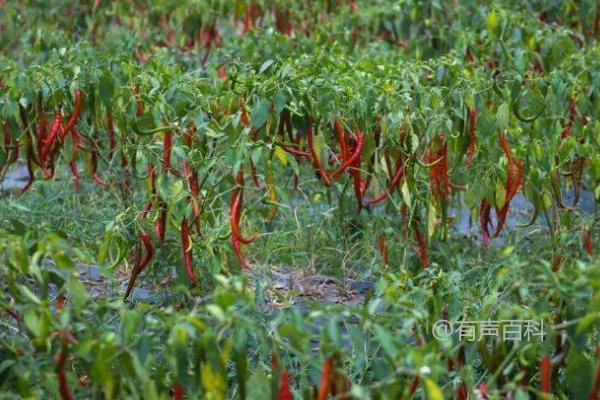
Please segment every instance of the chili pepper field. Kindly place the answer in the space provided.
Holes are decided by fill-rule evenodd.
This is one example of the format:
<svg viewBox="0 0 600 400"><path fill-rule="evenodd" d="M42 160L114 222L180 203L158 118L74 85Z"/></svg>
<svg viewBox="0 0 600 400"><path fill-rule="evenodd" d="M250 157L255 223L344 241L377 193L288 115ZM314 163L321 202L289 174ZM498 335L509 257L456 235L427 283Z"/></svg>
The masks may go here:
<svg viewBox="0 0 600 400"><path fill-rule="evenodd" d="M470 0L131 0L0 0L0 399L206 399L210 400L489 399L600 399L600 4L591 0L474 1Z"/></svg>

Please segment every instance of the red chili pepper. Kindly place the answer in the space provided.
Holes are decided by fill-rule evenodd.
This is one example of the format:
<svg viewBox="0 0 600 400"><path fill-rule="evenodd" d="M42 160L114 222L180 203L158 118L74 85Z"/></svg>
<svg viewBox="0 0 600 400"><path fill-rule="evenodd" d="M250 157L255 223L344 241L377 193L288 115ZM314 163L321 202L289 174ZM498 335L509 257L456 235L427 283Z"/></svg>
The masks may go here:
<svg viewBox="0 0 600 400"><path fill-rule="evenodd" d="M113 116L111 111L107 111L107 126L108 130L109 146L110 152L108 157L112 159L113 154L116 147L116 141L114 127L113 120Z"/></svg>
<svg viewBox="0 0 600 400"><path fill-rule="evenodd" d="M248 262L241 251L241 243L239 239L234 235L232 233L231 238L234 250L234 252L243 268L247 270L251 269L249 264Z"/></svg>
<svg viewBox="0 0 600 400"><path fill-rule="evenodd" d="M498 236L504 226L508 213L511 201L516 194L522 182L523 174L522 161L513 158L513 156L507 141L503 133L500 130L499 135L502 147L508 160L508 168L505 189L506 193L505 202L501 209L496 208L496 212L498 215L498 224L494 233L494 237Z"/></svg>
<svg viewBox="0 0 600 400"><path fill-rule="evenodd" d="M586 227L584 234L584 247L587 253L591 256L593 256L593 245L591 237L590 229Z"/></svg>
<svg viewBox="0 0 600 400"><path fill-rule="evenodd" d="M183 256L186 268L186 270L189 280L194 284L198 283L195 277L192 264L192 256L191 243L188 224L187 220L184 216L181 223L181 236L183 252Z"/></svg>
<svg viewBox="0 0 600 400"><path fill-rule="evenodd" d="M48 157L52 150L54 145L59 137L61 131L63 126L61 117L59 112L56 112L54 121L49 135L45 137L44 141L42 143L41 149L39 154L39 158L41 166L45 168L48 166Z"/></svg>
<svg viewBox="0 0 600 400"><path fill-rule="evenodd" d="M313 138L313 133L312 120L309 119L309 126L307 132L307 144L310 151L312 162L324 183L328 187L332 184L329 176L325 170L318 156L314 147Z"/></svg>
<svg viewBox="0 0 600 400"><path fill-rule="evenodd" d="M411 386L409 390L409 395L412 396L416 391L419 385L420 381L419 377L417 376L415 376L412 381Z"/></svg>
<svg viewBox="0 0 600 400"><path fill-rule="evenodd" d="M166 223L168 210L166 202L159 198L159 218L155 222L155 231L161 243L164 242L166 233Z"/></svg>
<svg viewBox="0 0 600 400"><path fill-rule="evenodd" d="M199 187L198 172L195 170L192 171L190 164L187 160L183 160L183 172L188 184L189 189L191 193L190 198L194 215L195 224L198 235L201 233L200 222L199 194Z"/></svg>
<svg viewBox="0 0 600 400"><path fill-rule="evenodd" d="M330 174L331 179L335 179L338 177L347 169L351 166L360 158L362 149L364 144L364 137L359 130L356 130L356 143L353 154L349 158L345 159L343 164L334 172Z"/></svg>
<svg viewBox="0 0 600 400"><path fill-rule="evenodd" d="M97 152L92 150L91 155L91 168L92 178L98 185L105 186L107 185L107 182L102 179L99 175L97 171Z"/></svg>
<svg viewBox="0 0 600 400"><path fill-rule="evenodd" d="M165 131L163 139L163 153L162 168L165 173L168 173L171 169L171 162L172 140L172 131Z"/></svg>
<svg viewBox="0 0 600 400"><path fill-rule="evenodd" d="M464 382L459 386L458 391L458 399L461 400L468 400L468 390L465 383Z"/></svg>
<svg viewBox="0 0 600 400"><path fill-rule="evenodd" d="M417 239L419 250L419 258L422 268L427 268L429 263L428 254L426 245L426 241L424 235L420 232L417 219L415 218L413 221L413 228L415 235Z"/></svg>
<svg viewBox="0 0 600 400"><path fill-rule="evenodd" d="M327 400L330 390L331 386L331 382L333 370L333 363L332 358L326 357L323 364L323 368L317 400Z"/></svg>
<svg viewBox="0 0 600 400"><path fill-rule="evenodd" d="M68 386L68 382L65 370L65 363L67 359L68 355L67 341L64 337L62 341L61 349L54 359L55 365L55 372L57 377L59 389L59 394L63 400L72 400L73 397Z"/></svg>
<svg viewBox="0 0 600 400"><path fill-rule="evenodd" d="M227 79L227 68L224 64L218 71L218 77L223 80Z"/></svg>
<svg viewBox="0 0 600 400"><path fill-rule="evenodd" d="M312 155L308 152L296 149L292 147L284 146L280 146L281 148L287 152L296 156L310 158L311 156Z"/></svg>
<svg viewBox="0 0 600 400"><path fill-rule="evenodd" d="M475 151L476 142L475 125L477 111L474 105L470 110L469 127L469 134L470 140L469 145L467 151L467 159L466 164L467 168L471 168Z"/></svg>
<svg viewBox="0 0 600 400"><path fill-rule="evenodd" d="M553 272L557 272L560 266L563 259L563 257L559 254L558 254L553 261L552 266L552 270Z"/></svg>
<svg viewBox="0 0 600 400"><path fill-rule="evenodd" d="M290 389L290 380L288 372L286 369L283 369L280 376L279 387L278 394L276 400L293 400L293 398Z"/></svg>
<svg viewBox="0 0 600 400"><path fill-rule="evenodd" d="M261 187L261 185L258 179L256 167L252 160L250 160L251 175L253 182L256 187L260 189Z"/></svg>
<svg viewBox="0 0 600 400"><path fill-rule="evenodd" d="M150 263L153 257L154 251L154 247L152 241L150 237L145 231L140 231L140 238L146 252L145 258L141 259L141 251L137 247L134 257L134 264L126 292L124 298L127 299L131 292L135 283L137 277Z"/></svg>
<svg viewBox="0 0 600 400"><path fill-rule="evenodd" d="M250 125L250 121L245 109L246 108L242 106L241 109L240 121L241 121L243 127L246 127Z"/></svg>
<svg viewBox="0 0 600 400"><path fill-rule="evenodd" d="M340 121L336 120L334 125L335 127L336 134L338 138L338 141L340 144L342 159L345 160L348 158L349 154L348 147L345 134L344 129Z"/></svg>
<svg viewBox="0 0 600 400"><path fill-rule="evenodd" d="M386 246L386 241L385 234L381 234L378 238L377 240L377 244L381 255L383 265L388 265L388 256Z"/></svg>
<svg viewBox="0 0 600 400"><path fill-rule="evenodd" d="M185 393L183 388L179 383L175 383L173 386L172 390L173 396L172 398L175 400L183 400L185 397Z"/></svg>
<svg viewBox="0 0 600 400"><path fill-rule="evenodd" d="M487 390L487 386L485 383L481 383L479 386L479 391L481 396L481 400L488 400Z"/></svg>
<svg viewBox="0 0 600 400"><path fill-rule="evenodd" d="M79 173L77 169L76 161L74 160L69 163L69 166L73 176L75 188L77 193L79 193L80 189L80 177Z"/></svg>
<svg viewBox="0 0 600 400"><path fill-rule="evenodd" d="M71 131L74 127L78 120L81 113L83 102L83 98L82 93L78 88L75 92L75 108L71 116L62 131L61 138L63 140L67 133Z"/></svg>
<svg viewBox="0 0 600 400"><path fill-rule="evenodd" d="M541 393L551 393L551 385L550 381L551 373L551 361L549 357L543 357L541 361L540 371Z"/></svg>
<svg viewBox="0 0 600 400"><path fill-rule="evenodd" d="M242 187L244 183L243 178L243 170L240 168L236 179L237 183L240 187L236 188L232 191L232 194L230 210L230 223L232 235L236 237L241 243L248 244L254 241L257 237L257 233L253 233L253 234L250 238L246 238L242 235L239 227L239 223L241 218L241 212L243 205L243 189Z"/></svg>
<svg viewBox="0 0 600 400"><path fill-rule="evenodd" d="M137 118L141 117L143 115L144 111L144 103L141 97L139 86L137 83L134 88L135 95L136 101L136 112L135 114Z"/></svg>

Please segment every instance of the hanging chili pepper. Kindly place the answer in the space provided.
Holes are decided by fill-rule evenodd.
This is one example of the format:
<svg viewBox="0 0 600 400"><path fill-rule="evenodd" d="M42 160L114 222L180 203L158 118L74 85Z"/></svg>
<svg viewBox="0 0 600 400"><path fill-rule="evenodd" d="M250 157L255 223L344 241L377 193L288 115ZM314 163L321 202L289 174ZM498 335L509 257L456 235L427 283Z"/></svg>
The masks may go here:
<svg viewBox="0 0 600 400"><path fill-rule="evenodd" d="M96 151L92 151L90 155L91 165L91 170L92 178L98 185L105 186L107 185L107 182L102 179L99 175L97 171L98 157L98 155Z"/></svg>
<svg viewBox="0 0 600 400"><path fill-rule="evenodd" d="M511 201L516 194L522 182L523 174L522 161L513 158L513 156L507 141L503 133L500 130L499 135L501 144L508 161L508 169L505 187L506 195L504 204L501 209L496 208L496 212L498 216L498 223L494 234L494 238L498 236L504 226L508 213Z"/></svg>
<svg viewBox="0 0 600 400"><path fill-rule="evenodd" d="M451 185L448 174L448 168L447 145L444 134L440 133L438 137L441 143L439 149L435 153L430 146L426 158L427 163L433 164L429 169L429 176L433 197L440 202L446 202L449 197Z"/></svg>
<svg viewBox="0 0 600 400"><path fill-rule="evenodd" d="M590 230L587 226L584 232L584 238L583 243L584 241L584 247L589 256L593 256L593 247Z"/></svg>
<svg viewBox="0 0 600 400"><path fill-rule="evenodd" d="M188 223L186 218L184 217L181 223L181 237L183 252L183 256L186 268L186 271L189 279L192 284L197 284L196 278L194 274L192 263L192 256L191 241L189 231Z"/></svg>
<svg viewBox="0 0 600 400"><path fill-rule="evenodd" d="M543 357L541 361L540 368L541 368L540 373L540 380L541 384L540 388L542 393L550 393L551 391L550 376L551 378L551 361L549 357Z"/></svg>
<svg viewBox="0 0 600 400"><path fill-rule="evenodd" d="M487 386L485 383L481 383L479 386L479 390L481 398L481 400L488 400L487 390Z"/></svg>
<svg viewBox="0 0 600 400"><path fill-rule="evenodd" d="M490 233L489 229L491 225L491 220L490 215L491 207L487 200L483 199L480 205L480 224L481 228L482 240L485 245L489 244L490 240Z"/></svg>
<svg viewBox="0 0 600 400"><path fill-rule="evenodd" d="M35 180L35 175L33 169L33 157L31 147L30 149L30 145L27 151L27 162L28 180L27 184L24 187L22 193L24 193L29 190Z"/></svg>
<svg viewBox="0 0 600 400"><path fill-rule="evenodd" d="M59 112L56 112L54 121L48 136L46 136L42 143L41 148L39 155L40 166L43 168L47 168L49 164L48 158L53 149L54 145L58 139L61 131L63 127L62 120Z"/></svg>
<svg viewBox="0 0 600 400"><path fill-rule="evenodd" d="M411 384L409 391L409 396L412 396L416 391L419 385L420 381L418 375L415 375Z"/></svg>
<svg viewBox="0 0 600 400"><path fill-rule="evenodd" d="M69 119L65 125L61 135L61 140L63 140L67 133L71 131L74 127L78 120L81 113L83 102L83 98L82 93L78 88L75 92L75 106L74 110Z"/></svg>
<svg viewBox="0 0 600 400"><path fill-rule="evenodd" d="M243 254L241 250L241 243L239 239L234 235L232 233L231 237L232 243L233 244L234 252L243 268L247 270L251 269L249 264L245 257L244 258Z"/></svg>
<svg viewBox="0 0 600 400"><path fill-rule="evenodd" d="M276 400L293 400L293 398L290 389L290 380L289 375L287 369L284 368L281 373L279 383L279 388Z"/></svg>
<svg viewBox="0 0 600 400"><path fill-rule="evenodd" d="M359 160L364 143L364 137L360 131L357 129L355 133L356 137L356 143L354 147L354 151L350 157L344 160L343 164L334 172L329 175L331 179L335 179L339 177L344 171L354 164Z"/></svg>
<svg viewBox="0 0 600 400"><path fill-rule="evenodd" d="M68 355L67 338L62 339L61 349L54 359L55 365L55 372L57 377L59 389L59 394L63 400L70 400L74 399L68 386L68 382L65 370L65 365Z"/></svg>
<svg viewBox="0 0 600 400"><path fill-rule="evenodd" d="M243 204L243 187L244 181L242 168L240 168L236 180L238 186L232 192L230 211L230 224L232 233L241 243L248 244L254 241L258 236L256 232L249 238L245 238L241 233L239 226Z"/></svg>
<svg viewBox="0 0 600 400"><path fill-rule="evenodd" d="M251 170L251 174L252 180L255 186L260 189L261 187L261 185L258 179L258 177L256 167L252 160L251 158L249 163Z"/></svg>
<svg viewBox="0 0 600 400"><path fill-rule="evenodd" d="M476 140L475 128L475 124L477 111L474 105L470 110L469 127L469 136L470 140L469 145L467 151L467 159L466 164L467 168L471 168L475 152Z"/></svg>
<svg viewBox="0 0 600 400"><path fill-rule="evenodd" d="M154 253L154 247L152 241L150 237L145 231L140 231L140 238L146 252L145 256L142 260L141 255L141 251L139 247L137 247L134 256L134 268L133 266L128 286L124 298L127 299L131 292L135 283L137 277L150 263L153 257Z"/></svg>
<svg viewBox="0 0 600 400"><path fill-rule="evenodd" d="M553 272L557 272L562 262L563 258L560 254L557 254L553 261L552 266L552 270Z"/></svg>
<svg viewBox="0 0 600 400"><path fill-rule="evenodd" d="M155 227L155 231L161 243L164 242L166 233L166 223L168 210L166 202L165 202L160 198L158 199L159 205L159 217L156 219L154 227Z"/></svg>
<svg viewBox="0 0 600 400"><path fill-rule="evenodd" d="M107 111L107 126L109 142L109 159L112 159L116 145L115 131L114 129L113 116L111 110Z"/></svg>
<svg viewBox="0 0 600 400"><path fill-rule="evenodd" d="M332 358L326 357L323 364L323 370L321 378L317 400L327 400L331 387L331 382L333 369L333 365Z"/></svg>
<svg viewBox="0 0 600 400"><path fill-rule="evenodd" d="M77 169L77 165L75 159L68 164L73 175L75 188L77 193L79 193L80 189L80 177L79 173Z"/></svg>
<svg viewBox="0 0 600 400"><path fill-rule="evenodd" d="M173 396L172 395L173 400L183 400L185 397L185 393L183 388L180 383L175 383L172 388L172 392Z"/></svg>
<svg viewBox="0 0 600 400"><path fill-rule="evenodd" d="M141 97L140 91L139 84L134 85L134 90L136 101L136 110L135 114L137 118L139 118L143 115L144 111L144 103Z"/></svg>
<svg viewBox="0 0 600 400"><path fill-rule="evenodd" d="M194 215L194 221L196 228L197 233L201 234L200 221L199 192L199 187L198 172L195 170L192 171L190 164L187 160L183 160L183 169L184 177L186 178L190 192L190 200L192 204L192 208Z"/></svg>
<svg viewBox="0 0 600 400"><path fill-rule="evenodd" d="M314 147L313 138L313 134L312 119L309 119L309 124L307 132L307 144L310 151L312 161L319 175L327 187L331 186L331 181L329 176L322 165L320 160Z"/></svg>
<svg viewBox="0 0 600 400"><path fill-rule="evenodd" d="M386 241L385 234L380 234L377 240L377 244L381 255L383 265L388 265L388 256L386 246Z"/></svg>
<svg viewBox="0 0 600 400"><path fill-rule="evenodd" d="M457 395L459 400L468 400L468 390L465 383L464 382L459 386Z"/></svg>

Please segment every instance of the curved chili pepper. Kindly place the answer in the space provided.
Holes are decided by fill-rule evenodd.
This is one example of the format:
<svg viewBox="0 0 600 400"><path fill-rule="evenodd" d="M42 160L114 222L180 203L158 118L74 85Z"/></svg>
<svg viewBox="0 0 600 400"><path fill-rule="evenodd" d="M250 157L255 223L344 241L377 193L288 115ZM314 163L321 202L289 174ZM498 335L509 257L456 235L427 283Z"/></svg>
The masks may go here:
<svg viewBox="0 0 600 400"><path fill-rule="evenodd" d="M98 152L95 151L91 152L91 168L92 178L98 185L105 186L107 185L107 182L100 177L97 171L97 153Z"/></svg>
<svg viewBox="0 0 600 400"><path fill-rule="evenodd" d="M135 283L137 277L150 263L153 257L154 253L154 247L152 241L150 237L145 231L140 231L140 238L146 252L145 258L141 259L141 252L138 246L134 254L134 267L133 267L128 285L124 298L127 299L131 292Z"/></svg>
<svg viewBox="0 0 600 400"><path fill-rule="evenodd" d="M329 176L325 170L318 156L314 147L313 138L313 133L312 120L309 120L309 124L307 132L307 144L310 151L311 157L312 162L321 178L326 186L328 187L332 184Z"/></svg>
<svg viewBox="0 0 600 400"><path fill-rule="evenodd" d="M467 151L467 157L466 164L467 168L471 168L475 151L476 142L475 125L477 111L474 105L470 110L469 127L469 136L470 140L469 145Z"/></svg>
<svg viewBox="0 0 600 400"><path fill-rule="evenodd" d="M65 370L65 363L68 356L67 339L63 337L62 342L61 349L54 359L55 365L55 372L57 377L59 389L59 394L63 400L72 400L73 397L68 386L68 382Z"/></svg>
<svg viewBox="0 0 600 400"><path fill-rule="evenodd" d="M190 164L187 160L183 160L183 174L187 181L190 192L190 200L192 203L192 208L194 215L196 229L198 234L201 234L200 221L199 192L199 187L198 172L195 170L192 171Z"/></svg>
<svg viewBox="0 0 600 400"><path fill-rule="evenodd" d="M323 368L317 400L327 400L330 390L331 386L331 382L333 371L333 362L331 357L326 357L323 364Z"/></svg>
<svg viewBox="0 0 600 400"><path fill-rule="evenodd" d="M290 380L289 375L287 369L284 368L281 373L280 378L279 384L279 388L276 400L293 400L293 398L290 389Z"/></svg>
<svg viewBox="0 0 600 400"><path fill-rule="evenodd" d="M189 280L194 284L198 283L195 277L192 264L192 256L191 243L188 224L187 220L184 216L181 223L181 237L183 252L183 256L186 268L186 270Z"/></svg>
<svg viewBox="0 0 600 400"><path fill-rule="evenodd" d="M83 102L83 98L82 93L78 88L75 92L75 107L73 112L69 119L65 125L62 131L61 137L63 140L67 133L71 131L74 127L78 120L81 113Z"/></svg>
<svg viewBox="0 0 600 400"><path fill-rule="evenodd" d="M164 242L166 233L166 223L168 210L166 202L159 198L159 218L155 222L155 231L161 243Z"/></svg>
<svg viewBox="0 0 600 400"><path fill-rule="evenodd" d="M522 161L513 158L513 156L507 141L503 133L500 130L499 134L501 145L508 161L508 168L505 186L506 196L504 206L500 209L495 208L498 215L498 224L493 237L497 237L500 233L505 224L511 201L516 194L522 182L523 174Z"/></svg>
<svg viewBox="0 0 600 400"><path fill-rule="evenodd" d="M348 147L345 134L344 129L340 121L336 120L334 124L335 129L337 137L338 137L338 141L340 144L341 152L343 161L344 160L345 160L349 157Z"/></svg>
<svg viewBox="0 0 600 400"><path fill-rule="evenodd" d="M144 112L144 103L141 97L139 86L139 84L135 84L134 90L136 101L136 109L135 116L138 118L142 116Z"/></svg>
<svg viewBox="0 0 600 400"><path fill-rule="evenodd" d="M22 193L24 193L30 189L32 185L35 180L35 175L33 169L33 157L31 148L29 148L27 152L27 165L28 177L28 181L24 188L23 187Z"/></svg>
<svg viewBox="0 0 600 400"><path fill-rule="evenodd" d="M42 143L40 152L39 157L40 163L42 167L46 167L48 163L48 157L51 152L54 145L58 138L63 127L62 120L59 112L56 112L54 121L50 131L49 135L45 137Z"/></svg>
<svg viewBox="0 0 600 400"><path fill-rule="evenodd" d="M260 189L261 187L261 185L258 179L256 167L252 160L250 158L250 162L249 162L251 170L251 175L253 182L256 187Z"/></svg>
<svg viewBox="0 0 600 400"><path fill-rule="evenodd" d="M236 237L241 243L248 244L252 243L256 239L258 235L255 231L250 238L245 238L241 233L239 226L241 216L241 212L243 203L243 194L241 189L237 189L232 192L230 219L232 235Z"/></svg>
<svg viewBox="0 0 600 400"><path fill-rule="evenodd" d="M173 400L183 400L185 395L184 389L183 388L179 383L175 383L172 388L173 397Z"/></svg>
<svg viewBox="0 0 600 400"><path fill-rule="evenodd" d="M586 229L584 233L584 238L583 243L584 241L584 247L587 253L591 256L593 256L593 247L590 230L591 229L587 228Z"/></svg>
<svg viewBox="0 0 600 400"><path fill-rule="evenodd" d="M249 264L245 257L244 257L242 252L241 249L241 243L239 239L234 235L231 235L232 245L233 243L234 252L243 268L247 270L251 269Z"/></svg>
<svg viewBox="0 0 600 400"><path fill-rule="evenodd" d="M74 183L77 194L80 190L80 177L75 160L74 160L69 163L69 166L74 179Z"/></svg>
<svg viewBox="0 0 600 400"><path fill-rule="evenodd" d="M353 153L349 158L345 159L342 165L334 172L330 174L331 179L335 179L338 177L347 169L351 166L360 158L362 149L364 144L364 136L357 129L356 134L356 144Z"/></svg>
<svg viewBox="0 0 600 400"><path fill-rule="evenodd" d="M543 357L541 361L540 368L540 380L541 384L540 388L542 393L551 393L551 385L550 381L551 373L551 361L549 357Z"/></svg>
<svg viewBox="0 0 600 400"><path fill-rule="evenodd" d="M310 158L311 156L312 155L308 152L296 149L292 147L284 146L280 146L281 148L287 152L296 156Z"/></svg>

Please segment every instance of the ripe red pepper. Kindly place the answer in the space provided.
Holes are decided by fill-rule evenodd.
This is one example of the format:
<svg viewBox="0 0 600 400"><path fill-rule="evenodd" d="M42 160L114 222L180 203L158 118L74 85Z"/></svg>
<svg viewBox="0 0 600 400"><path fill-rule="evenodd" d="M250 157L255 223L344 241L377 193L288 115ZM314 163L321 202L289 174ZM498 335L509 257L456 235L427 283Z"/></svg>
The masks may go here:
<svg viewBox="0 0 600 400"><path fill-rule="evenodd" d="M241 250L241 243L239 239L234 235L232 233L231 238L234 250L234 252L243 268L247 270L251 270L250 265L244 256Z"/></svg>
<svg viewBox="0 0 600 400"><path fill-rule="evenodd" d="M137 83L134 88L135 95L136 101L136 112L135 114L137 118L141 117L143 115L144 111L144 103L141 97L139 86Z"/></svg>
<svg viewBox="0 0 600 400"><path fill-rule="evenodd" d="M323 364L323 368L317 400L327 400L331 387L331 381L333 373L333 362L331 357L326 357Z"/></svg>
<svg viewBox="0 0 600 400"><path fill-rule="evenodd" d="M485 383L481 383L479 386L479 390L481 398L481 400L488 400L487 390L487 386Z"/></svg>
<svg viewBox="0 0 600 400"><path fill-rule="evenodd" d="M241 233L239 226L243 204L243 187L244 181L242 168L240 168L236 180L238 187L233 190L232 194L230 210L230 224L232 233L241 243L248 244L252 242L258 237L256 232L249 238L245 238Z"/></svg>
<svg viewBox="0 0 600 400"><path fill-rule="evenodd" d="M57 377L59 389L59 394L63 400L72 400L73 397L68 386L68 382L65 370L65 363L68 356L67 339L63 337L62 342L61 349L54 359L55 365L55 372Z"/></svg>
<svg viewBox="0 0 600 400"><path fill-rule="evenodd" d="M459 386L458 391L458 399L461 400L468 400L468 390L465 383L464 382Z"/></svg>
<svg viewBox="0 0 600 400"><path fill-rule="evenodd" d="M159 218L155 222L155 231L161 243L164 242L166 233L166 223L168 210L166 202L159 198Z"/></svg>
<svg viewBox="0 0 600 400"><path fill-rule="evenodd" d="M551 374L551 361L549 357L543 357L541 361L540 370L541 393L551 393L551 386L550 382Z"/></svg>
<svg viewBox="0 0 600 400"><path fill-rule="evenodd" d="M591 256L593 256L593 245L591 237L590 229L586 227L584 234L584 238L583 243L584 241L584 247L587 253Z"/></svg>
<svg viewBox="0 0 600 400"><path fill-rule="evenodd" d="M409 395L412 396L416 391L419 385L420 381L419 377L416 375L413 379L411 386L409 390Z"/></svg>
<svg viewBox="0 0 600 400"><path fill-rule="evenodd" d="M64 127L61 136L61 140L63 140L67 133L71 131L74 127L78 120L81 113L83 102L83 98L82 93L78 88L75 92L75 108L71 116Z"/></svg>
<svg viewBox="0 0 600 400"><path fill-rule="evenodd" d="M192 263L192 254L191 243L187 218L183 217L181 224L181 237L183 252L183 256L186 268L186 270L189 280L195 285L197 282L196 278L194 274Z"/></svg>
<svg viewBox="0 0 600 400"><path fill-rule="evenodd" d="M79 193L80 189L80 177L79 173L77 169L76 161L74 160L69 163L69 166L73 176L75 188L77 193Z"/></svg>
<svg viewBox="0 0 600 400"><path fill-rule="evenodd" d="M258 177L256 167L252 160L250 160L251 175L253 182L256 187L260 189L261 187L261 185L258 179Z"/></svg>
<svg viewBox="0 0 600 400"><path fill-rule="evenodd" d="M27 164L28 178L29 178L27 183L23 189L22 193L24 193L28 190L29 190L35 180L35 175L33 169L33 157L31 148L29 146L27 153Z"/></svg>
<svg viewBox="0 0 600 400"><path fill-rule="evenodd" d="M466 164L467 168L471 168L475 151L476 142L475 125L477 111L474 105L470 110L469 127L469 136L470 140L469 145L467 151L467 157Z"/></svg>
<svg viewBox="0 0 600 400"><path fill-rule="evenodd" d="M183 388L179 383L175 383L172 388L173 397L172 395L173 400L183 400L185 397L185 393Z"/></svg>
<svg viewBox="0 0 600 400"><path fill-rule="evenodd" d="M183 160L183 174L187 181L190 192L190 200L192 203L192 208L194 215L194 220L197 233L201 234L200 221L199 192L199 186L198 173L196 170L192 170L190 165L187 160Z"/></svg>
<svg viewBox="0 0 600 400"><path fill-rule="evenodd" d="M154 247L152 241L150 237L145 231L140 231L140 238L146 252L145 258L141 259L141 251L137 247L134 256L134 264L124 298L127 299L131 292L135 283L137 277L150 263L153 257L154 253Z"/></svg>
<svg viewBox="0 0 600 400"><path fill-rule="evenodd" d="M279 384L279 388L276 400L293 400L293 398L290 389L290 380L288 372L285 368L281 372Z"/></svg>
<svg viewBox="0 0 600 400"><path fill-rule="evenodd" d="M49 135L45 137L41 145L39 156L40 166L44 168L47 168L49 164L48 162L48 158L53 149L54 145L58 139L61 131L63 127L62 119L59 112L56 112L54 121L50 131Z"/></svg>
<svg viewBox="0 0 600 400"><path fill-rule="evenodd" d="M499 135L502 147L508 160L508 168L505 186L506 196L504 204L501 209L496 208L496 212L498 216L498 224L494 233L494 237L498 236L504 226L508 213L511 201L516 194L522 182L523 174L522 161L514 158L504 134L500 130Z"/></svg>
<svg viewBox="0 0 600 400"><path fill-rule="evenodd" d="M480 204L480 222L482 237L483 244L485 245L489 244L490 238L490 233L489 229L491 225L491 219L490 215L491 207L487 200L483 199Z"/></svg>
<svg viewBox="0 0 600 400"><path fill-rule="evenodd" d="M441 202L443 201L447 201L449 197L451 184L449 180L448 171L447 143L444 136L442 132L438 136L441 143L440 148L434 153L431 148L428 151L426 157L426 161L432 165L429 170L429 175L430 183L432 187L432 191L434 198Z"/></svg>
<svg viewBox="0 0 600 400"><path fill-rule="evenodd" d="M364 143L364 137L360 131L356 129L356 144L354 150L352 154L349 158L345 159L342 165L334 172L330 174L330 178L334 179L338 178L343 172L354 164L359 160Z"/></svg>
<svg viewBox="0 0 600 400"><path fill-rule="evenodd" d="M388 256L386 246L386 241L385 234L381 234L378 238L377 240L377 244L381 255L383 265L388 265Z"/></svg>
<svg viewBox="0 0 600 400"><path fill-rule="evenodd" d="M91 158L91 168L92 178L98 185L105 186L107 185L107 182L102 179L97 172L98 156L96 151L92 151L90 156Z"/></svg>

